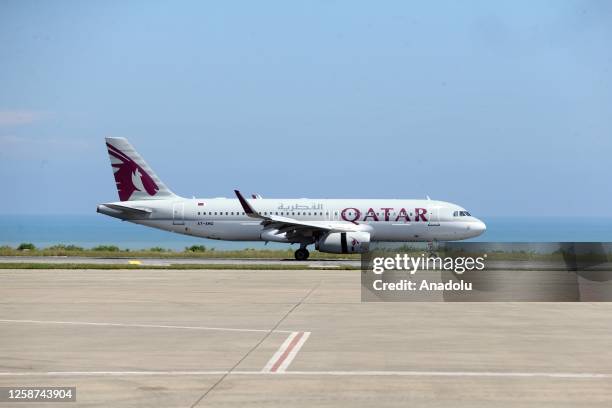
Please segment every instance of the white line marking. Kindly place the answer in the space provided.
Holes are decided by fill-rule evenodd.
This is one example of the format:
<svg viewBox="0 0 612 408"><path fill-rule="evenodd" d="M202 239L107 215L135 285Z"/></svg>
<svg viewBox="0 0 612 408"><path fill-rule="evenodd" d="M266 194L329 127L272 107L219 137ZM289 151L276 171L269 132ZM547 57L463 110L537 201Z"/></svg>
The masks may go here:
<svg viewBox="0 0 612 408"><path fill-rule="evenodd" d="M270 372L273 366L279 359L287 348L293 339L300 333L298 332L292 332L281 345L269 360L262 370L262 372Z"/></svg>
<svg viewBox="0 0 612 408"><path fill-rule="evenodd" d="M338 376L405 376L458 377L537 377L560 378L612 378L612 373L557 373L535 372L482 372L424 371L288 371L281 374L298 375L315 375Z"/></svg>
<svg viewBox="0 0 612 408"><path fill-rule="evenodd" d="M0 377L5 376L52 376L50 377L57 376L183 376L192 375L196 376L205 375L223 375L228 374L228 371L60 371L52 371L50 372L0 372Z"/></svg>
<svg viewBox="0 0 612 408"><path fill-rule="evenodd" d="M217 327L187 326L165 325L143 324L110 323L98 322L86 322L64 321L50 321L28 320L18 320L0 319L0 323L23 323L46 324L69 325L79 325L100 326L121 327L144 328L182 329L187 330L231 331L236 332L268 332L271 330L263 329L231 328ZM286 330L275 330L272 332L281 333L294 333Z"/></svg>
<svg viewBox="0 0 612 408"><path fill-rule="evenodd" d="M267 363L262 370L262 372L279 373L285 372L286 370L293 360L312 332L292 332L287 338Z"/></svg>
<svg viewBox="0 0 612 408"><path fill-rule="evenodd" d="M276 371L280 373L285 372L286 370L295 358L298 353L310 335L310 332L301 332L303 333L293 348L288 349L289 352L284 361L280 361L280 365Z"/></svg>
<svg viewBox="0 0 612 408"><path fill-rule="evenodd" d="M61 371L39 372L0 372L0 376L27 376L31 377L42 376L155 376L193 376L216 375L264 375L281 376L285 375L306 376L403 376L426 377L530 377L592 379L612 379L612 373L557 373L535 372L486 372L420 371L290 371L278 372L256 371L224 371L212 370L210 371Z"/></svg>

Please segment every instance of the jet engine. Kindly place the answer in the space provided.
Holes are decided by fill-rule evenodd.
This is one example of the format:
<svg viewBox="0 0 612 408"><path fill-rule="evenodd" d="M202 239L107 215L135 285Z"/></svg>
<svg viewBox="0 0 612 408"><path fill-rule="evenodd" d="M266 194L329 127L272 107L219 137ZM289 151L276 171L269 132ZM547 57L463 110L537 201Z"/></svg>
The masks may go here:
<svg viewBox="0 0 612 408"><path fill-rule="evenodd" d="M260 238L265 241L279 242L286 243L290 242L287 236L286 232L279 233L279 229L264 229L260 235Z"/></svg>
<svg viewBox="0 0 612 408"><path fill-rule="evenodd" d="M370 235L368 232L332 232L324 235L316 242L316 249L322 252L333 253L363 253L369 251Z"/></svg>

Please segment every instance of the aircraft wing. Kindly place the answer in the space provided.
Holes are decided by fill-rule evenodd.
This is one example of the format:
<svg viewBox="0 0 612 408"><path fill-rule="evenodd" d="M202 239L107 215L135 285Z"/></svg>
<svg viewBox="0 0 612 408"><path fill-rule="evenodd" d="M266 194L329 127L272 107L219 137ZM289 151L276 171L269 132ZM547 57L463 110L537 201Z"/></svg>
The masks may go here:
<svg viewBox="0 0 612 408"><path fill-rule="evenodd" d="M252 206L248 202L242 195L239 190L234 190L237 197L241 204L246 215L250 217L262 220L262 223L266 225L277 224L275 225L279 230L286 229L304 229L317 230L331 232L350 232L359 230L356 225L346 222L320 221L304 221L282 216L270 215L263 215L254 210Z"/></svg>

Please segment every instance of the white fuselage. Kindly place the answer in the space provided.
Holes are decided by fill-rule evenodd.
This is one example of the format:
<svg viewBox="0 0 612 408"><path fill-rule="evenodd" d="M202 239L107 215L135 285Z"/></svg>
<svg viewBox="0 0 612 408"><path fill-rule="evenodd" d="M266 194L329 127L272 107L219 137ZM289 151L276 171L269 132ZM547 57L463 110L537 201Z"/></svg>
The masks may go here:
<svg viewBox="0 0 612 408"><path fill-rule="evenodd" d="M254 199L248 200L254 210L262 215L286 217L321 226L349 226L357 230L369 233L372 241L443 241L468 239L482 234L486 228L483 222L469 215L463 208L451 203L433 200L365 199ZM281 236L267 233L261 221L245 214L239 200L223 198L201 199L177 199L139 200L102 204L98 207L98 212L135 223L174 232L203 238L239 241L266 241L291 242ZM107 207L114 204L147 211L127 214Z"/></svg>

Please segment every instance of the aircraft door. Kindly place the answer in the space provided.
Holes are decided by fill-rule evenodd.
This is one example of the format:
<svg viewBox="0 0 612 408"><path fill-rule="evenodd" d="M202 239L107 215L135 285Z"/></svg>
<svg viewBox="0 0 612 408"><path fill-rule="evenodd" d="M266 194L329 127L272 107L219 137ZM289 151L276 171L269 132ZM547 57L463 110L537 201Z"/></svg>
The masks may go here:
<svg viewBox="0 0 612 408"><path fill-rule="evenodd" d="M174 203L173 204L173 225L184 225L184 202L176 202Z"/></svg>
<svg viewBox="0 0 612 408"><path fill-rule="evenodd" d="M428 226L440 226L440 207L433 207L431 209Z"/></svg>
<svg viewBox="0 0 612 408"><path fill-rule="evenodd" d="M333 218L330 218L334 221L338 221L339 219L339 210L336 208L332 208L334 209L330 209L330 216Z"/></svg>

